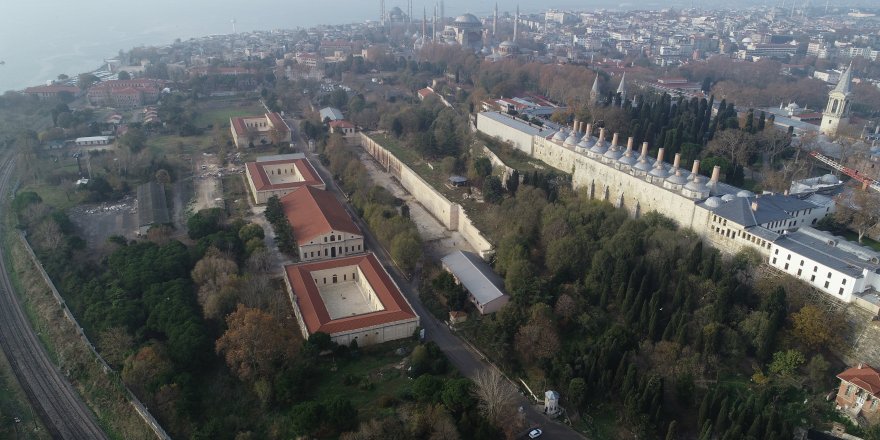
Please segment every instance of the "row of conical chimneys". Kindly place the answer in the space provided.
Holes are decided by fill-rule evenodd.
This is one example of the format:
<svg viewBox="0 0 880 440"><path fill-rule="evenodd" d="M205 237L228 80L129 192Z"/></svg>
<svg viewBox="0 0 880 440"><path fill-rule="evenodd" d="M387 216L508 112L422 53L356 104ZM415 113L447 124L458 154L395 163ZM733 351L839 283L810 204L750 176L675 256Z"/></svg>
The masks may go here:
<svg viewBox="0 0 880 440"><path fill-rule="evenodd" d="M714 166L711 177L707 184L703 184L703 178L699 174L700 161L695 159L689 177L684 176L685 171L681 170L681 153L676 153L671 169L667 170L663 161L665 152L665 148L659 148L656 160L652 165L648 156L649 142L643 142L638 160L634 156L634 138L629 136L625 151L619 149L619 134L615 132L612 137L611 144L606 150L605 143L605 128L600 128L598 137L595 143L591 143L592 135L592 124L576 120L572 125L572 131L566 138L561 132L552 138L558 142L562 141L564 146L573 148L576 152L588 155L607 164L616 162L616 168L620 169L624 166L633 167L639 175L646 174L653 179L668 180L673 189L677 189L682 186L701 197L705 197L709 195L710 190L716 186L720 177L720 166Z"/></svg>

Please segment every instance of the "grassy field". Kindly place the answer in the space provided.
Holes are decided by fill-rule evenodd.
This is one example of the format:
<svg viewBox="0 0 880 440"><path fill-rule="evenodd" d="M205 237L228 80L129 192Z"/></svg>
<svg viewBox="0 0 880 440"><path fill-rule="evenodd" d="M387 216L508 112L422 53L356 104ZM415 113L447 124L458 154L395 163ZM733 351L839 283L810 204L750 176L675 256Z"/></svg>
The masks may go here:
<svg viewBox="0 0 880 440"><path fill-rule="evenodd" d="M7 360L0 350L0 438L31 440L50 439L49 434L30 406L21 388L13 375Z"/></svg>
<svg viewBox="0 0 880 440"><path fill-rule="evenodd" d="M228 127L230 117L258 115L265 113L264 107L256 100L218 100L214 101L206 101L200 105L197 117L194 124L199 127L216 126Z"/></svg>
<svg viewBox="0 0 880 440"><path fill-rule="evenodd" d="M361 349L360 357L338 365L333 373L324 375L316 388L325 396L346 396L359 411L359 418L365 421L395 412L393 408L381 408L380 401L388 396L399 400L402 393L408 390L412 381L406 375L402 362L405 356L396 355L395 350L400 347L405 346L410 353L417 342L406 340L383 344L379 346Z"/></svg>

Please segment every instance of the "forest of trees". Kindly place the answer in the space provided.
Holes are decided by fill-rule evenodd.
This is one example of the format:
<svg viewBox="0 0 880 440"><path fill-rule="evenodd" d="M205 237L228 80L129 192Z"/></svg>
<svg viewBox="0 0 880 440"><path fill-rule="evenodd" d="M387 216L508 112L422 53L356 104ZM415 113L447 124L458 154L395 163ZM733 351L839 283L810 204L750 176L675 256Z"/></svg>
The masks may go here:
<svg viewBox="0 0 880 440"><path fill-rule="evenodd" d="M843 367L831 351L841 341L842 329L829 328L842 318L805 300L800 291L760 277L755 269L760 258L747 252L727 258L702 243L691 230L678 230L670 220L653 213L633 221L624 211L564 190L554 202L541 190L525 184L498 205L488 206L489 236L498 243L495 265L513 299L510 305L470 329L475 341L506 369L561 392L572 415L614 412L617 422L644 438L675 438L679 435L727 439L788 439L796 426L823 426L831 420L842 420L822 398L835 385L834 372ZM440 279L432 286L451 303L457 299L455 288Z"/></svg>

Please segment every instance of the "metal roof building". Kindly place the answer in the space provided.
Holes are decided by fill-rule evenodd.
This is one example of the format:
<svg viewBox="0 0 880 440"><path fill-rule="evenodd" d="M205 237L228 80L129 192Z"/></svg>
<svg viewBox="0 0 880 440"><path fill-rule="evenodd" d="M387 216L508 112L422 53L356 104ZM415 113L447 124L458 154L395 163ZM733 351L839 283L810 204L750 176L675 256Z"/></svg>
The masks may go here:
<svg viewBox="0 0 880 440"><path fill-rule="evenodd" d="M509 301L509 296L503 292L503 282L487 263L475 254L463 251L456 251L442 258L442 264L468 292L469 299L477 308L481 314L495 313Z"/></svg>

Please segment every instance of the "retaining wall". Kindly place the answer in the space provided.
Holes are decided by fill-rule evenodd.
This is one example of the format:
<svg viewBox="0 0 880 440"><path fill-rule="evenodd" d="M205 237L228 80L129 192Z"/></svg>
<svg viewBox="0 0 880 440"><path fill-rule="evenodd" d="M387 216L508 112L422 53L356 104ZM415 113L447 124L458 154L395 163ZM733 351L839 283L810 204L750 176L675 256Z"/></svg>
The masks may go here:
<svg viewBox="0 0 880 440"><path fill-rule="evenodd" d="M362 147L393 176L400 182L402 187L414 197L417 201L449 231L458 231L484 259L492 253L492 245L476 227L459 204L451 201L433 187L420 176L385 148L363 133L359 133Z"/></svg>

